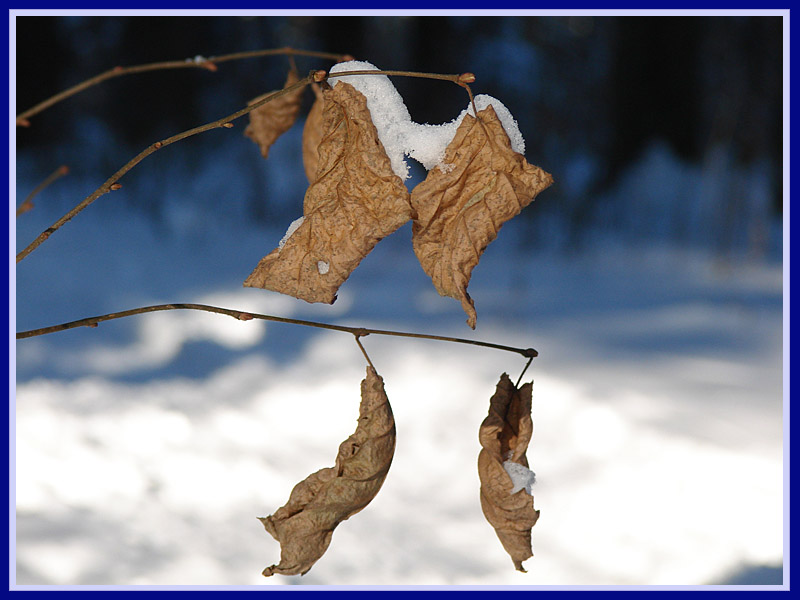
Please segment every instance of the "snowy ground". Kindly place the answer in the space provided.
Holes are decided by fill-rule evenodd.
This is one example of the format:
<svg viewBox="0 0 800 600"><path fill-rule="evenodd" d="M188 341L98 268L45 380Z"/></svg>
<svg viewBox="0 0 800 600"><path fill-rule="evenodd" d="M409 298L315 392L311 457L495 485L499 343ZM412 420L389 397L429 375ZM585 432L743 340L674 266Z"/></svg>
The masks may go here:
<svg viewBox="0 0 800 600"><path fill-rule="evenodd" d="M240 287L251 268L279 241L287 221L270 232L225 221L164 236L145 219L103 200L70 223L18 266L17 329L22 330L146 304L189 301L328 322L468 337L540 351L525 379L534 378L534 436L528 456L537 478L533 491L541 517L533 531L535 557L526 562L527 574L516 572L480 509L477 478L478 428L502 371L518 377L525 360L511 353L439 342L370 336L363 340L393 402L398 436L394 462L382 490L367 508L339 526L324 557L305 576L262 578L261 569L278 561L280 548L256 520L284 504L293 485L317 469L332 465L338 446L355 428L364 360L350 335L199 313L177 312L153 314L16 342L16 575L18 584L191 585L693 585L731 582L779 584L783 560L782 265L770 260L719 261L712 253L645 244L636 247L602 238L575 255L522 251L520 227L510 222L476 268L469 288L478 312L478 330L470 331L457 301L439 297L413 256L408 225L379 244L344 285L334 306L314 306L269 292ZM59 215L44 205L18 221L19 249Z"/></svg>

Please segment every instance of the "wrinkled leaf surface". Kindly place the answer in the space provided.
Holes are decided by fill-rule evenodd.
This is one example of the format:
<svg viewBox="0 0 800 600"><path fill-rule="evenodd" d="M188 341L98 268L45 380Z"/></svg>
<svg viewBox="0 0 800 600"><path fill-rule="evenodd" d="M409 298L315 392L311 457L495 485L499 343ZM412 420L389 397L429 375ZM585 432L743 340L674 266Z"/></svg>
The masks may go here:
<svg viewBox="0 0 800 600"><path fill-rule="evenodd" d="M495 530L505 550L511 557L516 569L525 572L521 563L532 556L531 531L538 519L540 511L534 509L533 497L525 488L513 493L514 485L503 463L509 461L528 468L526 453L533 431L531 414L532 384L528 383L517 389L504 372L494 394L490 400L489 414L480 426L479 440L482 447L478 459L481 507L486 518Z"/></svg>
<svg viewBox="0 0 800 600"><path fill-rule="evenodd" d="M472 272L488 244L495 239L501 226L515 216L552 182L552 176L541 169L528 163L522 155L512 150L510 141L493 108L489 106L478 113L479 120L467 114L445 152L444 168L438 166L430 171L425 180L416 186L410 195L414 212L413 231L413 247L422 267L431 278L439 294L459 299L468 317L467 322L474 330L477 318L473 300L466 291Z"/></svg>
<svg viewBox="0 0 800 600"><path fill-rule="evenodd" d="M334 88L324 90L323 137L318 147L319 161L314 181L307 190L304 202L304 219L301 225L286 241L282 248L277 248L261 260L249 277L245 280L244 285L272 290L311 302L334 303L339 287L377 243L409 220L411 215L408 191L400 178L394 173L367 108L366 98L351 85L340 81Z"/></svg>
<svg viewBox="0 0 800 600"><path fill-rule="evenodd" d="M293 575L306 573L328 548L335 528L339 523L360 511L375 497L382 485L392 462L395 445L395 426L392 411L384 389L383 379L369 366L366 377L361 384L361 401L356 431L340 445L334 467L324 468L310 475L294 487L286 504L269 517L259 518L267 531L282 545L280 562L265 569L262 575L269 576L274 574Z"/></svg>

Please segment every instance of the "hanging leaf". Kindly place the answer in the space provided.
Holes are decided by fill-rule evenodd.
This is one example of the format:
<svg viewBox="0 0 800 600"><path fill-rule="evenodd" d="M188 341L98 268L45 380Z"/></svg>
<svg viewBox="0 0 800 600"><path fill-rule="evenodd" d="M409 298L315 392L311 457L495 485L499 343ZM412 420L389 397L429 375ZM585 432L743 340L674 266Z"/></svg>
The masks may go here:
<svg viewBox="0 0 800 600"><path fill-rule="evenodd" d="M268 157L269 149L279 136L289 130L294 123L299 113L304 87L300 88L270 101L255 109L249 113L250 122L243 133L258 144L264 158ZM296 70L292 69L288 74L284 88L298 82L299 78ZM250 101L251 105L265 98L269 93L260 96Z"/></svg>
<svg viewBox="0 0 800 600"><path fill-rule="evenodd" d="M329 546L335 527L367 506L381 488L392 461L395 445L395 427L392 411L384 389L383 380L372 367L368 367L366 377L361 383L361 401L356 431L340 445L334 467L319 470L295 486L287 503L270 516L259 519L267 531L281 544L281 558L279 563L266 568L263 572L264 577L275 574L294 575L306 573L324 553Z"/></svg>
<svg viewBox="0 0 800 600"><path fill-rule="evenodd" d="M522 562L532 556L531 531L538 519L540 511L534 509L534 504L530 489L535 477L528 467L526 452L533 433L531 410L532 383L528 383L517 389L505 372L501 377L490 403L489 414L480 426L479 440L482 447L478 459L478 469L481 486L480 497L483 513L496 532L505 550L511 557L516 569L525 573Z"/></svg>
<svg viewBox="0 0 800 600"><path fill-rule="evenodd" d="M472 272L488 244L495 239L501 226L515 216L543 190L552 184L552 176L538 167L529 164L522 155L512 150L510 141L493 108L489 106L478 113L479 120L467 114L445 152L444 169L438 166L430 171L426 179L415 187L411 194L411 201L414 212L413 231L413 247L422 267L431 278L439 294L459 299L468 317L467 323L474 330L477 316L473 301L466 291Z"/></svg>
<svg viewBox="0 0 800 600"><path fill-rule="evenodd" d="M311 85L315 95L315 100L307 116L303 131L302 140L302 154L304 167L309 183L313 183L316 176L316 171L319 160L319 153L318 149L323 136L323 115L324 101L322 92L320 86L313 82Z"/></svg>
<svg viewBox="0 0 800 600"><path fill-rule="evenodd" d="M351 85L340 81L334 88L324 90L324 135L319 147L319 162L315 180L307 190L304 202L304 220L282 245L264 257L245 281L244 285L272 290L311 302L334 303L338 289L360 262L381 239L393 232L411 218L408 189L393 171L368 110L365 97Z"/></svg>

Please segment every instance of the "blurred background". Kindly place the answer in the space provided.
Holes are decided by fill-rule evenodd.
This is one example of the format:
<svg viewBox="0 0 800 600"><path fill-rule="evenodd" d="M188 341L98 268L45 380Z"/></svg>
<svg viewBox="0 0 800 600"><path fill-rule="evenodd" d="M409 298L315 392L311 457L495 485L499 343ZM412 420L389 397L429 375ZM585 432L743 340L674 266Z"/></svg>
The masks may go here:
<svg viewBox="0 0 800 600"><path fill-rule="evenodd" d="M515 355L441 343L368 338L364 342L385 382L398 421L398 450L386 485L371 506L338 528L326 556L304 577L262 580L260 570L278 559L278 546L254 520L284 504L293 484L333 461L337 445L354 430L363 359L347 335L201 314L160 313L17 342L17 582L23 584L633 585L780 584L783 576L782 348L783 248L783 21L777 16L617 17L568 16L24 17L15 18L16 113L107 68L281 47L349 54L383 69L476 74L472 90L500 99L520 123L528 161L552 173L556 182L502 230L475 270L469 288L478 312L478 329L469 331L457 301L439 297L412 254L409 225L382 241L343 286L334 306L320 306L240 285L259 259L274 248L290 222L301 215L306 182L300 152L302 121L278 140L266 161L243 132L247 120L184 140L149 157L122 179L123 189L101 198L18 265L16 279L17 331L148 304L195 302L329 322L468 337L540 350L533 366L535 436L528 456L539 479L533 492L541 512L527 575L516 573L480 512L476 474L477 430L501 372L517 377L525 362ZM17 252L152 142L230 114L258 95L282 86L290 62L283 56L224 62L215 73L195 68L116 77L54 106L16 129L16 195L11 210L60 164L71 171L36 197L34 209L16 219ZM466 95L451 83L398 77L393 80L417 123L447 123L466 106ZM331 61L297 57L299 71L331 67ZM412 159L412 187L426 174ZM313 102L308 92L299 121Z"/></svg>

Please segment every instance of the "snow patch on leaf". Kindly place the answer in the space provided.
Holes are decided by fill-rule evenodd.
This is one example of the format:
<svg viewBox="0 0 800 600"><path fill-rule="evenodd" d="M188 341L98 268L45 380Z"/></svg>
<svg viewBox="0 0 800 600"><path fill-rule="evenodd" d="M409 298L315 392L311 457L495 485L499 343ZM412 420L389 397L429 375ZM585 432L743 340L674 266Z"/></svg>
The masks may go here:
<svg viewBox="0 0 800 600"><path fill-rule="evenodd" d="M511 478L513 487L509 494L513 494L521 490L526 490L528 494L531 494L532 486L535 482L535 473L525 466L509 460L503 463L503 467Z"/></svg>
<svg viewBox="0 0 800 600"><path fill-rule="evenodd" d="M304 218L305 217L301 216L290 224L281 240L280 240L278 245L279 249L283 248L287 241L291 236L300 226L304 222Z"/></svg>
<svg viewBox="0 0 800 600"><path fill-rule="evenodd" d="M429 171L439 165L445 173L448 167L442 167L446 148L453 139L466 114L475 115L470 103L458 117L447 123L435 125L417 123L413 121L401 95L386 75L355 75L330 78L332 87L342 80L354 86L367 98L367 105L381 141L391 162L393 171L404 181L409 178L409 169L404 157L408 156L418 161ZM499 100L483 93L474 98L476 108L479 112L489 106L493 107L511 142L511 146L514 151L524 155L525 142L516 121L510 112ZM367 61L348 61L332 66L330 74L352 71L380 70Z"/></svg>

